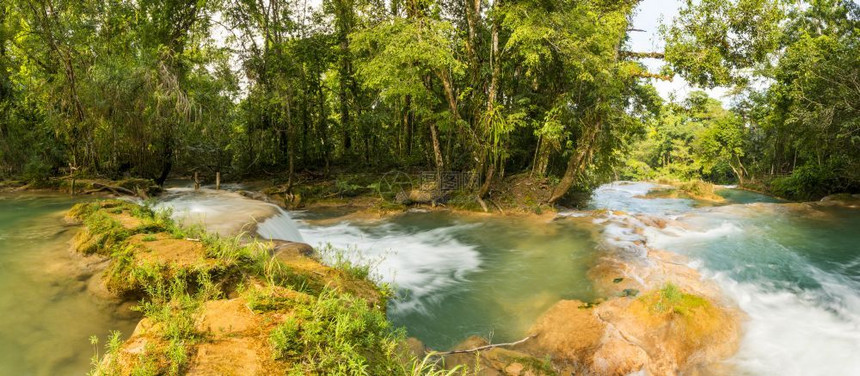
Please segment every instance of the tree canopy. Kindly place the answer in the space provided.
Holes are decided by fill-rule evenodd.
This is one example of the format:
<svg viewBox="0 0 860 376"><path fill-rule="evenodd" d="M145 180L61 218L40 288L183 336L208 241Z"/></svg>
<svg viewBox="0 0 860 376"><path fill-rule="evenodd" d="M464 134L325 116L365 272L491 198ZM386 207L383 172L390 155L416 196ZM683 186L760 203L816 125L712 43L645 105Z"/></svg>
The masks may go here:
<svg viewBox="0 0 860 376"><path fill-rule="evenodd" d="M850 1L811 1L710 0L688 1L677 19L663 28L666 52L630 50L631 21L639 1L572 0L400 1L324 0L317 8L295 0L8 0L0 8L0 176L39 179L54 175L142 176L163 183L170 175L218 171L238 177L284 172L291 186L298 171L425 169L435 170L439 184L443 171L469 171L475 176L469 188L480 202L503 177L523 172L555 183L546 200L553 203L574 187L586 188L620 173L646 178L658 174L742 181L795 173L782 187L793 195L815 195L841 189L857 189L860 154L858 48L858 7ZM697 93L682 103L663 103L650 82L676 74L704 87L735 85L740 95L735 107L724 109L719 102ZM648 72L640 57L666 57L666 72Z"/></svg>

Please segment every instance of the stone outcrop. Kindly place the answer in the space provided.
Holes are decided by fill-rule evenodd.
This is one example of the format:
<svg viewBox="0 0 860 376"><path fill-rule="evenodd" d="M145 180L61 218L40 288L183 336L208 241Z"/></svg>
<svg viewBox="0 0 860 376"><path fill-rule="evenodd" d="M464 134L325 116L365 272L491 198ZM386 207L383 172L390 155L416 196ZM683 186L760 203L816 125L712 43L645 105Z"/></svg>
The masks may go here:
<svg viewBox="0 0 860 376"><path fill-rule="evenodd" d="M720 306L705 298L683 292L673 285L668 285L662 289L652 291L638 297L617 297L595 306L574 300L560 301L542 316L529 331L534 338L516 349L532 355L549 355L557 369L578 371L598 375L625 375L643 371L653 375L696 374L705 369L712 370L721 367L720 362L733 354L738 346L740 330L738 312Z"/></svg>
<svg viewBox="0 0 860 376"><path fill-rule="evenodd" d="M113 200L79 205L69 212L68 221L83 224L72 249L106 261L107 267L94 275L87 283L97 296L105 298L135 296L141 298L141 310L145 315L130 338L121 342L117 337L107 345L108 351L93 374L99 375L170 374L208 375L267 375L281 373L290 368L301 370L306 364L280 352L272 342L272 336L285 325L289 336L297 338L302 322L320 320L317 324L309 324L306 336L319 340L315 329L334 320L347 320L354 330L364 330L373 324L374 336L383 336L385 297L373 283L347 269L323 265L308 244L284 241L255 241L251 239L221 239L204 234L189 234L170 221L134 204ZM372 346L354 339L356 346ZM361 350L380 351L375 346Z"/></svg>
<svg viewBox="0 0 860 376"><path fill-rule="evenodd" d="M860 208L860 194L850 194L844 193L842 194L836 194L827 196L823 198L819 202L819 204L824 205L837 205L846 207L851 208Z"/></svg>
<svg viewBox="0 0 860 376"><path fill-rule="evenodd" d="M249 302L243 298L213 300L205 302L193 316L193 328L197 341L185 343L188 356L187 367L182 371L188 375L266 375L278 373L279 365L276 361L269 340L270 331L289 315L289 311L254 312L248 308ZM141 359L150 357L151 369L165 370L170 368L170 359L165 358L163 348L168 346L166 328L162 324L145 317L137 326L130 338L124 342L114 356L103 359L101 366L102 371L112 371L119 375L132 375L136 369L141 370ZM296 293L296 299L307 298Z"/></svg>
<svg viewBox="0 0 860 376"><path fill-rule="evenodd" d="M536 321L529 331L530 340L507 350L514 351L539 359L551 358L551 370L558 374L619 375L637 374L664 375L731 374L731 369L722 362L735 353L739 344L743 316L738 308L724 298L716 286L702 278L697 271L688 266L689 261L677 254L650 248L642 230L646 226L665 228L667 220L645 216L632 216L619 212L604 211L595 213L595 222L603 223L604 253L587 273L601 299L588 303L575 300L563 300L555 304ZM494 357L483 353L479 357L481 363L493 364L487 357ZM505 374L503 368L495 367L499 374Z"/></svg>
<svg viewBox="0 0 860 376"><path fill-rule="evenodd" d="M402 205L425 204L437 203L443 200L445 197L435 190L413 189L411 190L398 192L395 196L395 202Z"/></svg>

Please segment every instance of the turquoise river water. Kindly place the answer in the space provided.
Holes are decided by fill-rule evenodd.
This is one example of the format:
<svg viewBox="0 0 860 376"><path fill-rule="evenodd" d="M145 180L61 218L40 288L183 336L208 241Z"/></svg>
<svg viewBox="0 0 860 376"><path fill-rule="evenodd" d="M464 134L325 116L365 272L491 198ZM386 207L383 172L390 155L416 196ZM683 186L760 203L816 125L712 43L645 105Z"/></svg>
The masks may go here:
<svg viewBox="0 0 860 376"><path fill-rule="evenodd" d="M788 203L754 193L728 188L718 192L728 200L719 206L687 199L643 198L653 184L617 182L597 188L588 209L611 209L614 216L646 215L663 218L670 224L664 228L642 226L634 233L647 239L649 246L687 255L691 266L716 283L746 314L741 349L730 361L742 375L850 375L860 373L860 249L860 210L834 206ZM430 347L445 350L473 334L488 337L495 342L522 338L535 318L560 299L594 300L596 296L586 274L607 241L635 232L601 220L589 210L561 213L578 219L459 215L443 212L412 211L384 219L358 219L332 211L287 212L271 209L275 216L258 224L257 231L265 237L305 241L316 246L328 244L345 249L348 258L372 265L375 277L396 287L397 297L389 308L389 318ZM62 222L62 214L73 202L58 197L0 197L0 375L84 375L94 351L88 340L90 335L104 336L111 330L130 331L136 321L85 291L89 275L79 271L67 245L73 231ZM241 217L248 200L238 195L189 195L177 190L162 205L207 216L207 225L221 216ZM257 207L256 214L270 209Z"/></svg>

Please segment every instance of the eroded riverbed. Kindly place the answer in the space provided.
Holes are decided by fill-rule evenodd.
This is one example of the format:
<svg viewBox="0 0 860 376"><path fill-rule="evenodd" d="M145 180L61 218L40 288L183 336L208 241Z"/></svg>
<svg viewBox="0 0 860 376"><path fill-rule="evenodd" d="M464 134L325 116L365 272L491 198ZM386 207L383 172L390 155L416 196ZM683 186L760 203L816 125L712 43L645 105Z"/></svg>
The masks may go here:
<svg viewBox="0 0 860 376"><path fill-rule="evenodd" d="M610 214L585 211L561 213L577 221L542 221L512 217L474 218L442 213L407 213L387 220L367 221L316 221L332 213L298 213L302 235L313 245L329 243L339 247L354 247L357 260L382 259L377 268L383 279L398 286L402 300L393 303L389 317L431 347L445 349L475 333L498 342L520 338L537 315L560 299L592 300L596 296L586 272L596 257L608 247L636 248L645 243L636 256L647 257L648 249L664 249L687 257L689 263L745 313L740 351L727 361L733 371L744 374L830 375L855 373L860 367L860 298L860 211L838 206L788 203L755 193L733 189L718 191L727 201L716 204L680 198L643 198L654 185L645 183L613 183L596 190L590 205L592 210L610 209ZM654 221L647 225L638 220L642 215Z"/></svg>

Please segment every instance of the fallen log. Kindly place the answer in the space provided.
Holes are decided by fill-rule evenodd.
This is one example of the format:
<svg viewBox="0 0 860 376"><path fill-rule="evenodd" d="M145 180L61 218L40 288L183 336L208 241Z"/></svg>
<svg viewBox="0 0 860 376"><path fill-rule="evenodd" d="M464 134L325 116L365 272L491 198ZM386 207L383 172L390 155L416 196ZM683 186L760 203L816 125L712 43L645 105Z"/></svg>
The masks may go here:
<svg viewBox="0 0 860 376"><path fill-rule="evenodd" d="M94 189L89 190L84 192L84 194L89 194L93 193L107 190L111 192L116 195L120 195L122 194L134 196L139 196L135 192L129 189L117 186L111 186L104 184L95 182L91 184Z"/></svg>

